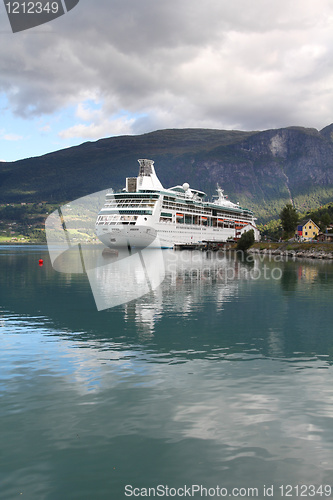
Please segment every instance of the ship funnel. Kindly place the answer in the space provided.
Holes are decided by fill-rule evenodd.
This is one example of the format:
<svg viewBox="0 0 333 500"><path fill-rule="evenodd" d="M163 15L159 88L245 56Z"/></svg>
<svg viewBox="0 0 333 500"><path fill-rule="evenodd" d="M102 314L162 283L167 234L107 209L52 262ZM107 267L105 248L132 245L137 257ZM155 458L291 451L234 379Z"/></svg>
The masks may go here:
<svg viewBox="0 0 333 500"><path fill-rule="evenodd" d="M138 161L140 165L138 178L138 189L142 191L145 190L155 190L159 191L164 189L158 178L155 172L154 165L154 161L147 159L139 159Z"/></svg>
<svg viewBox="0 0 333 500"><path fill-rule="evenodd" d="M154 169L153 164L154 166L154 162L153 160L145 159L139 159L138 161L140 165L139 174L139 176L148 176L153 174L154 173Z"/></svg>

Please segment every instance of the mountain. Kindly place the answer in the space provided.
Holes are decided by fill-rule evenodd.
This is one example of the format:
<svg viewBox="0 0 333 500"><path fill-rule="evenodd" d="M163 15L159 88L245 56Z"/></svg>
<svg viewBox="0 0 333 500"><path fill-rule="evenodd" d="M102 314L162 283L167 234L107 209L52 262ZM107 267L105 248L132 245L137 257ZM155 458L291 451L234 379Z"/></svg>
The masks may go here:
<svg viewBox="0 0 333 500"><path fill-rule="evenodd" d="M333 124L320 131L311 128L293 127L253 132L200 129L177 129L163 130L136 136L111 137L54 152L38 157L11 162L0 163L0 203L40 202L63 203L108 187L118 190L124 187L126 176L136 176L138 172L137 158L150 158L154 160L156 171L162 183L166 187L187 182L193 187L213 195L218 182L231 200L253 209L261 222L278 215L283 206L291 200L300 211L310 210L333 200Z"/></svg>

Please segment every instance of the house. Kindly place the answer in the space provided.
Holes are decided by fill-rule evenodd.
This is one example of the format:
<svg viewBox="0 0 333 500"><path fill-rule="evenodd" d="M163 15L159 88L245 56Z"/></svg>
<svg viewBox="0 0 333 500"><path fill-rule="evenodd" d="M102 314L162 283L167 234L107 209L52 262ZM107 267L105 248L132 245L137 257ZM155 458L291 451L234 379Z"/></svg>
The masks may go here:
<svg viewBox="0 0 333 500"><path fill-rule="evenodd" d="M305 219L298 225L295 234L296 239L303 240L311 240L317 237L319 233L320 229L311 219Z"/></svg>
<svg viewBox="0 0 333 500"><path fill-rule="evenodd" d="M319 233L318 240L318 241L327 242L333 242L333 233L328 233L329 232L325 233Z"/></svg>
<svg viewBox="0 0 333 500"><path fill-rule="evenodd" d="M249 223L245 225L237 225L237 223L236 222L235 231L235 238L236 240L240 238L242 234L250 230L253 230L254 232L255 241L260 241L260 232L257 227Z"/></svg>

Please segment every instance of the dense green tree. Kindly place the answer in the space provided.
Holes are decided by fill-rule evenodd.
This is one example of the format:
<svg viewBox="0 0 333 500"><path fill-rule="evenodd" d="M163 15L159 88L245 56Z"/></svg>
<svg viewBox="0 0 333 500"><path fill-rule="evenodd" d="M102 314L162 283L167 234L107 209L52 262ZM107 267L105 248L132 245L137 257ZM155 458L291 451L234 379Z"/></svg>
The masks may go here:
<svg viewBox="0 0 333 500"><path fill-rule="evenodd" d="M290 204L286 204L284 208L282 210L280 214L281 223L283 228L286 233L290 233L294 231L298 222L299 218L295 208Z"/></svg>
<svg viewBox="0 0 333 500"><path fill-rule="evenodd" d="M321 225L320 225L322 230L324 231L331 222L331 218L327 211L326 213L323 214L321 218Z"/></svg>
<svg viewBox="0 0 333 500"><path fill-rule="evenodd" d="M254 234L254 230L251 229L251 230L244 232L239 240L237 244L237 250L247 251L254 243L255 239Z"/></svg>
<svg viewBox="0 0 333 500"><path fill-rule="evenodd" d="M25 212L25 208L22 206L16 206L8 205L0 209L0 219L14 221L20 221L24 218Z"/></svg>
<svg viewBox="0 0 333 500"><path fill-rule="evenodd" d="M319 217L317 216L319 215L313 214L310 213L308 218L311 218L315 224L319 225L320 221Z"/></svg>

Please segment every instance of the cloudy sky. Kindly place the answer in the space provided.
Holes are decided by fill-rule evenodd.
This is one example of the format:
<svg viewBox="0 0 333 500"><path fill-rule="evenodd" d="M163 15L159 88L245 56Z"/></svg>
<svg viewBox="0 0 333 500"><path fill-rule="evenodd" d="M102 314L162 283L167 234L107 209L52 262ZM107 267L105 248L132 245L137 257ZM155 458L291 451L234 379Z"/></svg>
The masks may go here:
<svg viewBox="0 0 333 500"><path fill-rule="evenodd" d="M37 155L108 136L143 133L158 129L191 127L252 130L298 125L320 129L333 122L333 0L293 0L80 0L79 4L64 16L36 28L13 34L2 1L0 8L0 159L8 161Z"/></svg>

